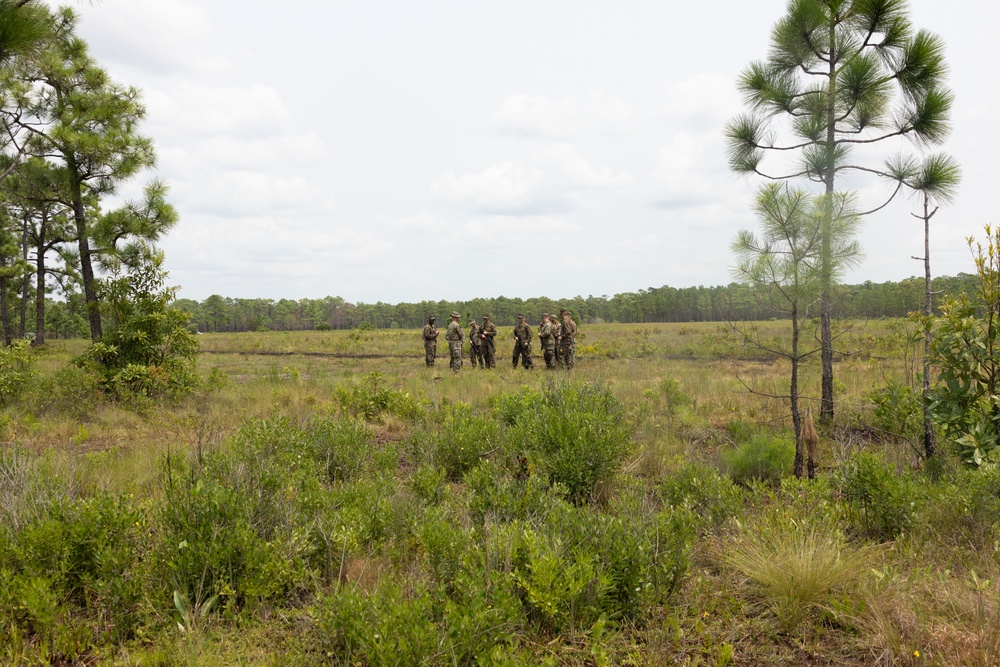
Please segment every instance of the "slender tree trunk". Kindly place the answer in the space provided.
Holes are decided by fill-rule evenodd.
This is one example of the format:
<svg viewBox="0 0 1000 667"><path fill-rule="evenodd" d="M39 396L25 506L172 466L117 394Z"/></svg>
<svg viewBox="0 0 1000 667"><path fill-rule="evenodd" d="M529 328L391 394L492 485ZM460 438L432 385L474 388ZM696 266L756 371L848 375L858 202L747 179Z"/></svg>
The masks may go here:
<svg viewBox="0 0 1000 667"><path fill-rule="evenodd" d="M45 298L46 294L45 283L45 226L44 219L36 245L36 301L35 305L36 327L36 337L32 344L36 346L44 345L45 341Z"/></svg>
<svg viewBox="0 0 1000 667"><path fill-rule="evenodd" d="M91 332L92 340L95 342L101 339L103 335L99 302L96 290L96 285L92 262L91 250L89 246L89 237L82 195L82 185L77 176L77 166L72 161L68 161L68 166L71 173L72 206L77 235L81 273L83 281L86 308Z"/></svg>
<svg viewBox="0 0 1000 667"><path fill-rule="evenodd" d="M19 306L19 317L18 338L24 338L26 326L27 304L29 296L30 280L30 273L27 269L28 265L28 214L24 213L22 217L22 237L21 241L22 257L24 272L22 283L21 298Z"/></svg>
<svg viewBox="0 0 1000 667"><path fill-rule="evenodd" d="M801 429L801 417L798 400L799 346L799 324L797 308L797 304L793 303L791 308L792 328L791 356L790 399L791 411L796 444L794 462L794 473L796 477L802 478L804 474L804 453L802 449L802 442L800 437Z"/></svg>
<svg viewBox="0 0 1000 667"><path fill-rule="evenodd" d="M832 421L834 416L834 386L831 314L831 295L832 277L831 262L832 202L835 182L836 156L836 96L837 92L836 77L837 62L834 56L837 47L835 30L832 20L829 32L830 48L829 77L827 93L826 171L824 175L826 196L822 234L820 328L821 326L821 364L822 368L820 421L826 423Z"/></svg>
<svg viewBox="0 0 1000 667"><path fill-rule="evenodd" d="M925 321L925 344L923 358L922 396L923 410L923 439L925 459L930 459L935 453L935 446L930 411L930 365L931 328L930 319L932 312L932 290L930 260L929 225L930 219L936 211L930 211L929 202L929 197L925 192L923 214L925 238L924 263L925 273L925 305L924 309Z"/></svg>
<svg viewBox="0 0 1000 667"><path fill-rule="evenodd" d="M8 347L12 345L12 335L8 304L8 285L9 279L3 276L0 280L0 321L2 325L5 344Z"/></svg>

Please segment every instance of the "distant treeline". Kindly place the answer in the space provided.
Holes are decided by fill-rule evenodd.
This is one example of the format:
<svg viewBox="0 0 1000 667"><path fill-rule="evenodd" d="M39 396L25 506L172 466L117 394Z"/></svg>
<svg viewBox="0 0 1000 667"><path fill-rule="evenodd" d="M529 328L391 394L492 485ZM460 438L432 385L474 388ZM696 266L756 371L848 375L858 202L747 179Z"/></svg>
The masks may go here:
<svg viewBox="0 0 1000 667"><path fill-rule="evenodd" d="M213 295L201 302L181 298L173 306L191 312L198 330L206 332L236 332L261 330L287 330L375 328L419 328L430 314L436 315L440 324L452 310L462 313L463 322L489 314L498 325L514 324L518 313L524 313L532 323L537 323L543 312L555 313L561 308L569 308L577 321L633 323L763 320L785 317L783 313L775 312L760 306L754 292L748 285L733 283L725 286L676 288L668 286L609 296L591 296L557 300L541 297L526 299L501 297L463 301L426 301L418 303L350 303L339 297L294 300L236 299ZM833 303L834 317L854 319L900 317L923 309L924 283L923 278L910 278L901 281L837 286ZM933 281L936 302L941 302L945 296L974 292L976 277L968 273L952 277L941 277Z"/></svg>

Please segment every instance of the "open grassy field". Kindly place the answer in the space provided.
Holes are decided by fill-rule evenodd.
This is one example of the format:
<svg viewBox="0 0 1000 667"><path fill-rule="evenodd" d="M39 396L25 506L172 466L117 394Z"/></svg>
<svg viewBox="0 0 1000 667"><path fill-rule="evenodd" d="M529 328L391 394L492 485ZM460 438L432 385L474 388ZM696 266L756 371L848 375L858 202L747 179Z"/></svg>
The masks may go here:
<svg viewBox="0 0 1000 667"><path fill-rule="evenodd" d="M435 368L425 368L419 332L404 330L202 334L198 392L176 402L110 404L96 396L91 379L66 365L84 341L55 342L39 354L37 380L0 417L0 663L115 665L474 665L872 665L1000 665L1000 473L968 470L947 455L926 471L914 451L917 441L872 401L872 392L888 383L914 383L920 351L906 322L884 321L843 326L839 339L837 420L820 429L819 480L791 478L792 438L787 400L787 362L742 345L732 330L717 323L582 326L574 372L540 370L511 369L511 326L500 327L497 370L450 372L444 343ZM818 354L803 370L804 407L818 405ZM761 340L778 342L788 334L786 322L758 323Z"/></svg>

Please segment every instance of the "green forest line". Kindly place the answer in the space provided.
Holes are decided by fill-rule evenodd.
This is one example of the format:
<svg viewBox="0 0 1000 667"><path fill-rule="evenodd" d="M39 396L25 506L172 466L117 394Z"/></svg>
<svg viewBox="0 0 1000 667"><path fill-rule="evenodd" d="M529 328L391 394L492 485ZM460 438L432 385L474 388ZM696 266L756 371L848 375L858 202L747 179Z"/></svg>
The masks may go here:
<svg viewBox="0 0 1000 667"><path fill-rule="evenodd" d="M420 328L431 313L440 318L453 310L460 312L464 319L479 318L488 313L498 325L514 324L518 313L524 313L530 322L538 322L543 312L558 312L558 308L569 308L577 321L586 323L601 322L631 323L764 320L783 318L785 314L768 309L752 287L737 282L725 286L677 288L666 286L607 296L577 296L569 299L496 297L457 301L424 301L417 303L351 303L340 297L329 296L321 299L241 299L213 295L200 302L189 299L178 299L172 306L193 313L192 321L202 332L238 332L262 330L286 331L320 329L387 328ZM901 317L924 308L924 278L911 277L898 282L846 284L834 287L833 313L835 317L853 319ZM976 276L960 272L958 276L937 278L932 281L936 299L974 292Z"/></svg>

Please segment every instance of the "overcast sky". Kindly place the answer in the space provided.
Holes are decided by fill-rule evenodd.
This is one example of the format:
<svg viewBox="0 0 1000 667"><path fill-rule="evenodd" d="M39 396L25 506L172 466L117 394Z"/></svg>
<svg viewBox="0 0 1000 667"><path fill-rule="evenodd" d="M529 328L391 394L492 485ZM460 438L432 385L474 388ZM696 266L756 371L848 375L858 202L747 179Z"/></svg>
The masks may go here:
<svg viewBox="0 0 1000 667"><path fill-rule="evenodd" d="M390 302L487 297L606 295L652 287L726 284L732 281L730 244L737 230L757 225L749 211L756 182L729 173L721 129L743 107L734 83L746 63L766 56L771 26L784 12L786 0L622 1L507 0L503 2L285 0L104 0L71 4L82 16L79 31L100 63L122 82L142 88L149 115L141 130L155 140L159 168L131 185L126 194L138 194L145 179L157 176L168 183L181 220L163 244L172 283L182 285L181 297L201 300L209 296L295 298L339 295L350 301ZM990 163L997 153L998 76L986 57L1000 13L997 3L911 0L913 22L944 37L955 100L953 133L943 148L961 161L964 173L958 200L933 219L932 253L935 275L972 271L965 239L996 219ZM867 221L862 237L867 258L846 282L897 280L922 273L922 229L912 200L900 200ZM875 183L862 191L872 203L886 190Z"/></svg>

